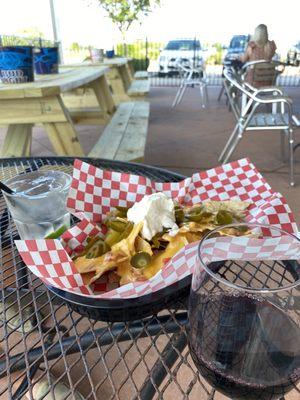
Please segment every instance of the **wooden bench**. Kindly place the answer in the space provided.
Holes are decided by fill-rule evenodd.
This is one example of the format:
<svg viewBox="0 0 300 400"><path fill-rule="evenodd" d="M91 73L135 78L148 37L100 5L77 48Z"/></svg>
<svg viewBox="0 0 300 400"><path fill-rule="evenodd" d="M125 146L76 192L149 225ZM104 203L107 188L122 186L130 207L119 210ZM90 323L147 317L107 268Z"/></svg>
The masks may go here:
<svg viewBox="0 0 300 400"><path fill-rule="evenodd" d="M134 79L138 80L143 79L148 79L148 72L146 71L136 71L134 74Z"/></svg>
<svg viewBox="0 0 300 400"><path fill-rule="evenodd" d="M89 157L111 159L126 161L143 161L148 128L148 123L150 108L148 102L140 101L138 102L125 102L120 104L116 112L93 148L89 153Z"/></svg>
<svg viewBox="0 0 300 400"><path fill-rule="evenodd" d="M127 92L127 94L130 98L134 99L139 100L142 98L140 97L144 97L149 94L150 88L150 82L147 78L147 80L144 80L140 79L142 80L137 80L133 81Z"/></svg>

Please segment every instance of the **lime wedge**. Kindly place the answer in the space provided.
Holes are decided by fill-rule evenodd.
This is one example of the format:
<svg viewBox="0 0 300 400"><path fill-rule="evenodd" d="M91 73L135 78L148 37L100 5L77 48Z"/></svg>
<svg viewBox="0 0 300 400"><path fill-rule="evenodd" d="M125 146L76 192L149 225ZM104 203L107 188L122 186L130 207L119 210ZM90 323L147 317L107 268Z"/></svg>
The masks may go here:
<svg viewBox="0 0 300 400"><path fill-rule="evenodd" d="M60 228L46 236L45 239L58 239L68 228L64 225L63 224Z"/></svg>

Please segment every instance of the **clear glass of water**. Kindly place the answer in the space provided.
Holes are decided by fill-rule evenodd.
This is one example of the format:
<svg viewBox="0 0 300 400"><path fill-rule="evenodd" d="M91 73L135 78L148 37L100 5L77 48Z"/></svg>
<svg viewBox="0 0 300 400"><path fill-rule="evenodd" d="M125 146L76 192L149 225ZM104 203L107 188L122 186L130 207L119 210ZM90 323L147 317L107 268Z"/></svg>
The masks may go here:
<svg viewBox="0 0 300 400"><path fill-rule="evenodd" d="M66 207L67 198L72 179L70 175L60 171L37 171L16 176L6 181L5 184L16 192L13 194L2 192L19 233L21 239L41 239L65 225L66 227L70 227L70 215Z"/></svg>

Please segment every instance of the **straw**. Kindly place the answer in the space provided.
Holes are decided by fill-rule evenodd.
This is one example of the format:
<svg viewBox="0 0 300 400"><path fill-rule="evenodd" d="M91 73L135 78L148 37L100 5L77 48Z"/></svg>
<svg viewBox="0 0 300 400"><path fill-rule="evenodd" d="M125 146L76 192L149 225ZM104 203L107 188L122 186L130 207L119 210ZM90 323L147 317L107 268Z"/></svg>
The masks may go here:
<svg viewBox="0 0 300 400"><path fill-rule="evenodd" d="M4 184L4 183L0 181L0 189L1 189L5 192L9 194L15 194L15 191L10 188Z"/></svg>

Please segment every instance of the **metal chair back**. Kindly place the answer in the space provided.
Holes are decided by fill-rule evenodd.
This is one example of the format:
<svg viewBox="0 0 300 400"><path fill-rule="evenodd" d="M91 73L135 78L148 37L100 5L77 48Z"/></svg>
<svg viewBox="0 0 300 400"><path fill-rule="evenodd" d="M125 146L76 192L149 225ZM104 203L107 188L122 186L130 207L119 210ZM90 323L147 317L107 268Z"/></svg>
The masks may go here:
<svg viewBox="0 0 300 400"><path fill-rule="evenodd" d="M179 71L181 78L181 82L173 102L172 105L173 108L177 106L181 101L185 92L187 87L199 87L202 103L202 107L205 108L208 100L207 86L205 70L200 66L194 67L190 61L186 59L178 58L176 61L176 65Z"/></svg>
<svg viewBox="0 0 300 400"><path fill-rule="evenodd" d="M230 86L238 90L243 95L244 99L240 113L236 110L237 116L237 121L233 131L218 160L226 164L235 149L246 131L261 130L280 130L282 134L281 137L282 155L285 159L285 136L288 136L290 155L290 182L293 187L294 183L293 146L293 128L292 101L284 95L281 89L275 86L260 88L256 88L244 81L233 69L229 68L224 71L225 78ZM262 105L266 105L264 112L257 109ZM278 113L277 109L277 105L281 105ZM272 106L272 110L267 106Z"/></svg>
<svg viewBox="0 0 300 400"><path fill-rule="evenodd" d="M249 72L253 73L252 74L253 84L254 87L271 86L276 85L276 82L279 75L282 74L285 68L285 64L278 61L259 60L255 61L249 62L244 65L242 69L242 76L244 80Z"/></svg>

